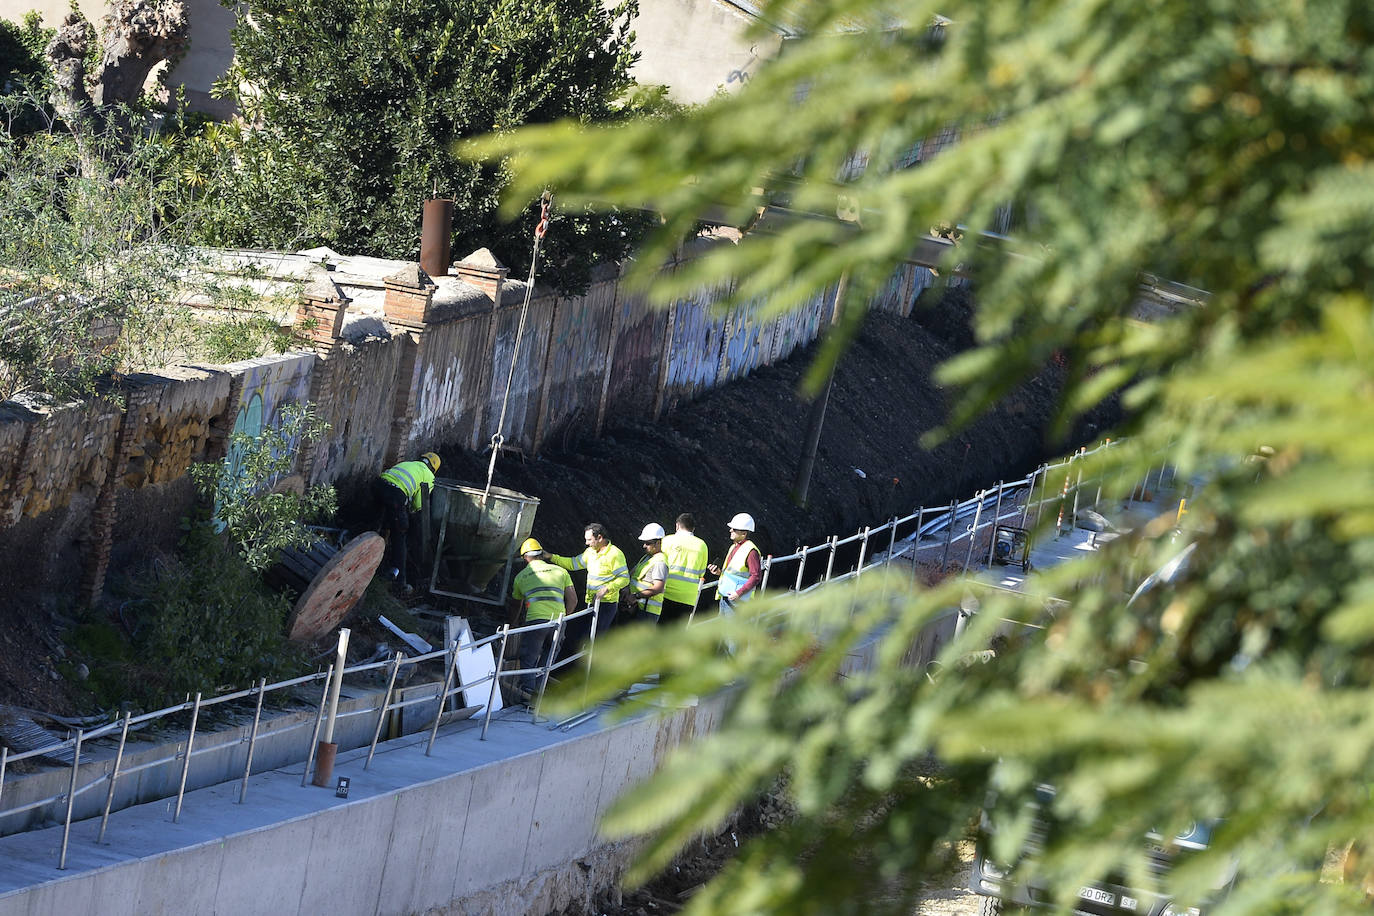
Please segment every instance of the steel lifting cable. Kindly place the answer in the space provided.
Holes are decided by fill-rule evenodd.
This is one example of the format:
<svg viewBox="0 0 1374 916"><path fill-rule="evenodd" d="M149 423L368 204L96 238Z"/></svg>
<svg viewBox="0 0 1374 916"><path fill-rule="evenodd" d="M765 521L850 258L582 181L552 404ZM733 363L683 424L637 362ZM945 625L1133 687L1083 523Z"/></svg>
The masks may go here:
<svg viewBox="0 0 1374 916"><path fill-rule="evenodd" d="M529 274L506 382L497 429L490 440L491 454L482 502L486 502L491 490L496 460L504 441L503 431L513 379L528 311L530 305L541 244L548 228L553 194L546 190L540 197L540 218L534 232L534 239Z"/></svg>

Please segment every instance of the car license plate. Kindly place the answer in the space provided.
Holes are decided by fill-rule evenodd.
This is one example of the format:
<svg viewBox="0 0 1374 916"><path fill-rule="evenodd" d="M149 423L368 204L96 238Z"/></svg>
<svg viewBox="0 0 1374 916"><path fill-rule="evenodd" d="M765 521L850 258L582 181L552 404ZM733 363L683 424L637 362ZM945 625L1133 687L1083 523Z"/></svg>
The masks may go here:
<svg viewBox="0 0 1374 916"><path fill-rule="evenodd" d="M1115 897L1113 894L1095 887L1083 886L1078 890L1078 896L1085 900L1106 905L1115 905Z"/></svg>

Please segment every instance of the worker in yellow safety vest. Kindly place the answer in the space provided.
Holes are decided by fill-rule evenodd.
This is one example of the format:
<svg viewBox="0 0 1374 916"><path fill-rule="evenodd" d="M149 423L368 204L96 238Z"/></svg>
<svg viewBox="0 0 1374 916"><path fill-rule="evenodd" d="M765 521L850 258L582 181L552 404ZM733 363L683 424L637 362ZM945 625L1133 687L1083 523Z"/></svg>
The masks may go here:
<svg viewBox="0 0 1374 916"><path fill-rule="evenodd" d="M732 544L723 563L719 566L712 564L708 567L712 573L720 576L718 592L721 615L733 615L735 605L753 597L761 580L762 562L761 553L750 537L755 528L754 518L746 513L739 513L730 520L729 527Z"/></svg>
<svg viewBox="0 0 1374 916"><path fill-rule="evenodd" d="M571 557L550 554L551 562L569 571L587 570L585 598L588 607L599 599L601 604L597 625L598 634L608 628L615 617L621 589L630 584L628 565L624 553L610 541L604 525L591 523L584 528L584 541L587 547L582 554Z"/></svg>
<svg viewBox="0 0 1374 916"><path fill-rule="evenodd" d="M423 499L433 491L436 472L440 465L439 455L428 451L418 460L402 462L384 471L376 480L374 489L382 505L385 519L384 526L389 530L388 551L390 558L390 574L406 594L413 590L408 583L407 545L409 526L409 515L422 509Z"/></svg>
<svg viewBox="0 0 1374 916"><path fill-rule="evenodd" d="M668 571L668 565L661 548L665 535L663 527L656 523L650 523L643 529L640 538L645 554L636 565L631 574L632 586L634 590L636 609L634 620L658 624L662 612L663 598Z"/></svg>
<svg viewBox="0 0 1374 916"><path fill-rule="evenodd" d="M661 622L668 623L691 616L697 605L701 583L708 564L708 548L706 542L694 534L695 520L690 513L682 513L677 517L675 533L664 538L661 543L662 551L668 567L663 596Z"/></svg>
<svg viewBox="0 0 1374 916"><path fill-rule="evenodd" d="M512 612L523 610L523 624L552 621L562 614L573 614L577 608L577 597L569 572L544 560L544 549L535 538L527 538L519 550L528 565L515 576L509 604ZM552 645L555 627L550 627L520 634L519 663L521 669L540 669L551 660L546 658ZM537 685L539 674L532 670L520 678L518 687L529 695Z"/></svg>

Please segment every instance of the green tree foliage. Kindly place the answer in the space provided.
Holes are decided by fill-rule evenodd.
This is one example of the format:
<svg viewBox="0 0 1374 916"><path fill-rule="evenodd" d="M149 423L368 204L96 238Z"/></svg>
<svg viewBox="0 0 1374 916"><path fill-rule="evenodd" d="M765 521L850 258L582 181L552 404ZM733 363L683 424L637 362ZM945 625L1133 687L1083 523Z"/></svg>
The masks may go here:
<svg viewBox="0 0 1374 916"><path fill-rule="evenodd" d="M306 524L332 516L337 507L335 492L332 486L315 486L299 493L273 486L293 471L299 446L319 439L328 428L311 405L289 405L282 409L279 423L265 427L257 436L237 431L230 438L229 453L225 461L195 465L189 470L201 495L214 503L214 528L225 531L250 569L261 571L269 566L283 549L308 546L318 537Z"/></svg>
<svg viewBox="0 0 1374 916"><path fill-rule="evenodd" d="M647 266L703 214L723 208L742 224L763 201L829 216L842 193L859 204L860 223L782 219L664 280L661 297L710 277L737 276L742 298L767 292L783 307L848 275L857 302L937 223L968 227L954 256L977 278L979 347L943 367L942 378L964 390L956 426L1059 353L1072 378L1065 419L1122 387L1133 419L1103 470L1123 486L1161 458L1202 481L1184 536L1197 545L1182 581L1123 606L1136 581L1180 545L1159 536L1171 517L1039 578L1044 592L1073 599L1051 619L1038 601L996 596L944 656L944 675L931 679L900 664L917 628L960 599L960 585L885 600L869 576L854 596L856 615L836 614L834 595L805 601L798 617L830 630L819 653L795 627L766 640L746 619L734 640L755 645L732 660L713 657L714 637L695 631L659 642L642 632L597 652L601 695L644 671L663 670L669 696L741 683L724 726L613 815L613 831L655 831L649 865L779 775L788 774L801 821L764 842L691 904L691 913L895 911L941 845L961 835L994 787L1002 857L1014 861L1029 824L1024 807L1039 782L1059 787L1049 810L1061 825L1041 853L1017 862L1016 878L1046 881L1066 909L1082 882L1119 870L1149 884L1141 837L1152 828L1169 837L1194 819L1223 818L1210 849L1160 888L1193 902L1234 856L1242 881L1226 912L1338 912L1362 904L1357 889L1319 879L1323 854L1352 840L1374 847L1374 479L1374 309L1373 69L1369 64L1374 7L1352 0L1305 3L1169 0L1154 4L914 2L897 7L868 0L822 0L787 7L806 34L737 93L661 123L602 129L560 123L486 141L481 150L515 157L512 207L547 185L573 201L656 204L665 220ZM1206 301L1145 325L1129 319L1143 272L1208 290ZM953 663L988 643L999 618L1038 623L984 666ZM1024 217L1011 244L977 245L975 234L1009 203ZM881 645L876 672L841 675L846 649L875 633ZM914 778L929 754L946 768L941 779ZM929 155L948 129L959 143Z"/></svg>
<svg viewBox="0 0 1374 916"><path fill-rule="evenodd" d="M328 0L268 0L243 11L234 32L236 62L226 80L251 128L218 127L189 145L187 169L216 210L202 231L215 244L278 247L325 243L345 251L392 257L416 257L422 203L435 190L456 200L454 251L458 257L485 245L516 272L527 266L535 213L508 225L497 218L498 196L504 184L504 169L459 162L450 148L456 139L564 117L586 122L622 117L629 88L631 1L607 9L597 0L455 0L424 4L379 0L360 5ZM548 277L566 288L585 284L591 264L622 258L645 217L639 214L604 216L565 211L544 245Z"/></svg>

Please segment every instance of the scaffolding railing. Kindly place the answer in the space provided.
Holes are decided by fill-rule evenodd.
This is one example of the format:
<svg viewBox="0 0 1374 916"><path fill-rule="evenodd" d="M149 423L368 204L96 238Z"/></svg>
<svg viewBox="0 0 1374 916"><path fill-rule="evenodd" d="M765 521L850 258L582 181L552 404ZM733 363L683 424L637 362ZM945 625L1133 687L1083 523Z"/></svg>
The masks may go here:
<svg viewBox="0 0 1374 916"><path fill-rule="evenodd" d="M123 717L95 728L80 729L63 741L17 753L0 747L0 819L48 806L61 815L63 834L56 868L64 871L76 797L104 786L106 793L96 843L104 843L119 781L145 770L178 762L181 766L171 821L180 822L192 759L203 754L230 753L247 744L237 803L245 802L257 744L265 696L320 683L321 691L313 721L306 719L277 730L273 737L314 724L312 734L296 759L305 762L301 785L309 783L334 668L269 684L263 679L251 687L207 699L201 695L156 711ZM1066 514L1070 528L1089 491L1095 508L1101 498L1103 480L1083 481L1083 460L1112 444L1108 441L1092 450L1082 449L1060 462L1041 465L1023 479L1003 482L947 507L920 507L906 515L782 555L763 558L759 592L804 594L828 584L861 577L864 572L910 556L913 581L922 551L940 551L939 569L949 571L949 553L966 540L959 571L966 572L973 563L980 533L1015 517L1022 528L1037 527L1046 506L1057 512L1056 531L1062 531ZM430 702L437 706L425 743L425 755L432 755L441 722L455 695L486 686L488 690L479 740L485 740L501 680L535 675L539 686L530 699L532 721L541 722L540 707L552 673L583 662L584 688L590 675L602 611L599 597L589 608L517 627L503 625L496 633L461 646L456 640L430 652L409 656L399 651L389 659L345 667L345 678L385 670L388 682L379 702L337 714L338 718L372 715L376 718L364 768L370 768L389 713ZM65 791L5 808L7 777L15 763L64 755L70 749L72 757ZM130 729L188 713L191 718L184 742L175 743L170 752L130 766L123 763ZM206 709L247 700L254 705L252 725L240 741L196 747L197 728ZM443 659L443 675L432 694L394 700L400 669ZM511 638L547 630L554 632L538 666L506 668L507 647ZM119 736L111 768L83 785L80 779L83 747L95 740ZM461 652L493 648L494 666L486 675L464 682L457 665ZM704 597L718 592L719 580L703 581L686 626L708 624L720 618L698 614ZM585 643L559 659L571 623L589 620ZM1162 463L1157 470L1152 466L1131 491L1132 496L1149 489L1152 475L1158 490L1169 467ZM596 716L592 709L548 726L568 731ZM772 575L793 562L797 566L780 592ZM856 545L856 558L837 571L837 556ZM824 557L824 568L807 579L808 565Z"/></svg>

